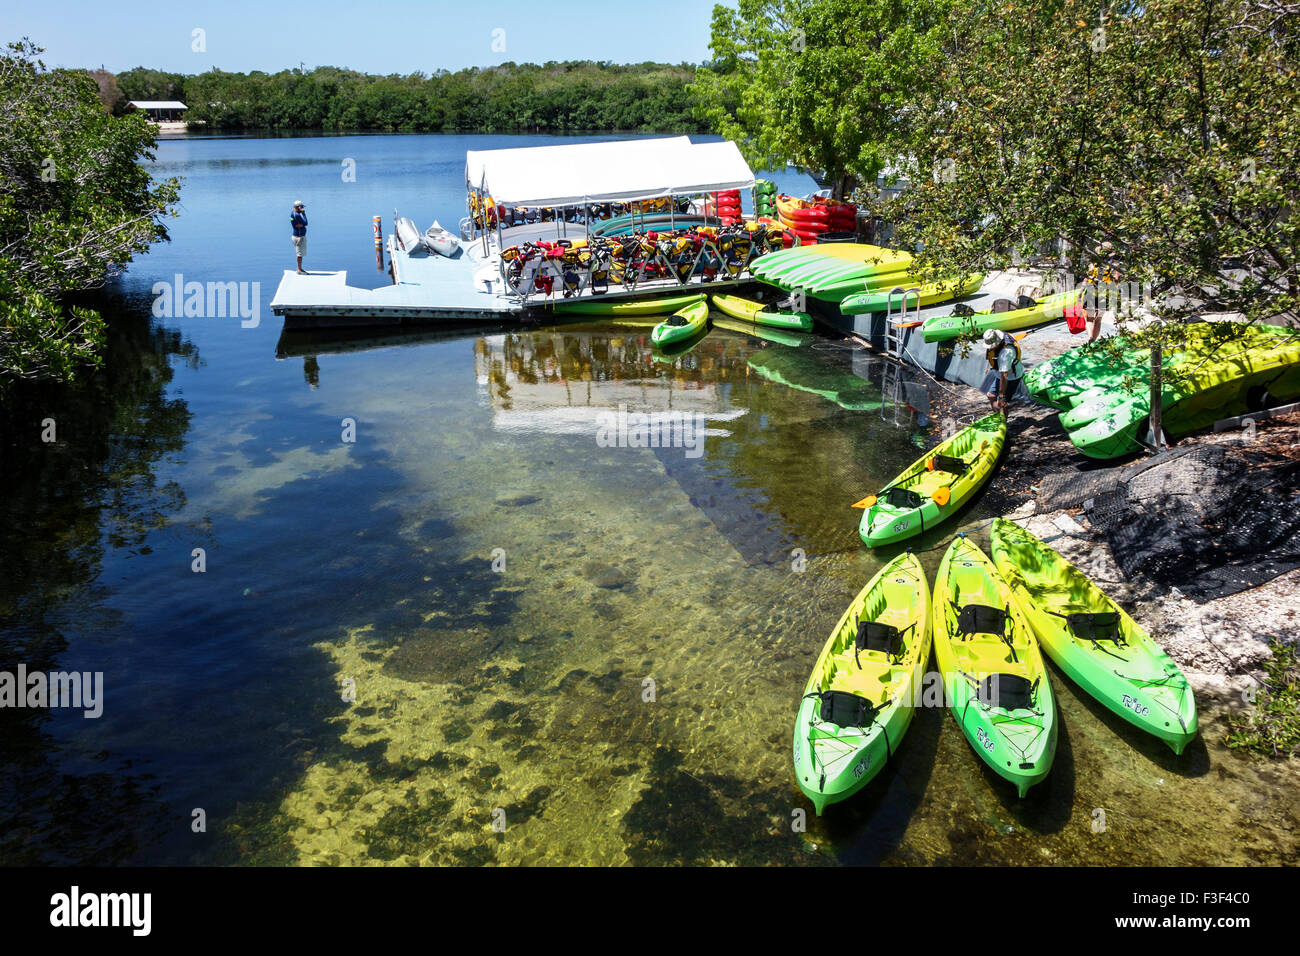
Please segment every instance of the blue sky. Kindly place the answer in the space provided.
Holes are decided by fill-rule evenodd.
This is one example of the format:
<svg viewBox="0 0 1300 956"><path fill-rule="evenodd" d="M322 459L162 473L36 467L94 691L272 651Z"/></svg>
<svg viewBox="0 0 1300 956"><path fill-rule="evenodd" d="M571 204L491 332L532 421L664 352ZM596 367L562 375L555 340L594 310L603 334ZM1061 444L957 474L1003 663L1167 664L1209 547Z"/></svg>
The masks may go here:
<svg viewBox="0 0 1300 956"><path fill-rule="evenodd" d="M353 3L329 0L300 4L268 0L183 4L70 0L40 3L27 1L0 5L0 39L7 43L26 36L47 50L42 58L48 66L105 67L116 73L138 65L195 74L216 67L233 71L274 71L304 63L308 66L333 65L373 73L409 73L517 62L578 59L621 61L698 62L707 59L711 0L652 0L640 3L580 0L473 0L452 3L445 0L367 0ZM205 30L206 52L193 51L193 29ZM493 49L494 31L504 30L504 52Z"/></svg>

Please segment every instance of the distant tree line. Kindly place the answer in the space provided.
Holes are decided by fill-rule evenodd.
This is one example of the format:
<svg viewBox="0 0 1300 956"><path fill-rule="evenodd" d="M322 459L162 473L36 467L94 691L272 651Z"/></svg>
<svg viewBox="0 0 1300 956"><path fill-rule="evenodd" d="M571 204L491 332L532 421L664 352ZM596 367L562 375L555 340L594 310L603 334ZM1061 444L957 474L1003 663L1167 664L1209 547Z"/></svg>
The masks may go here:
<svg viewBox="0 0 1300 956"><path fill-rule="evenodd" d="M185 119L219 129L408 132L469 131L481 132L615 130L658 132L700 132L707 127L693 112L695 104L688 88L694 78L695 66L646 63L631 65L569 60L540 65L507 63L493 67L426 74L376 76L332 67L275 72L230 73L216 69L192 76L137 67L115 76L125 100L183 100L189 107Z"/></svg>

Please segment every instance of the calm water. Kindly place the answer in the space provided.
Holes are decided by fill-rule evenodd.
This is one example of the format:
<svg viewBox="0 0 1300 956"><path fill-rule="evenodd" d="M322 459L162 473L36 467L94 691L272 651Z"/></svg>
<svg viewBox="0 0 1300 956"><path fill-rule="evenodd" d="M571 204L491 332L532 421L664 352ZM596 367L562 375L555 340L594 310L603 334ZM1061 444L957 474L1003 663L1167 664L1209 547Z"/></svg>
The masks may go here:
<svg viewBox="0 0 1300 956"><path fill-rule="evenodd" d="M139 260L118 288L110 366L87 388L34 404L15 430L55 417L59 442L20 444L6 467L0 653L4 666L105 672L104 716L93 721L65 712L1 711L0 862L173 863L1242 863L1295 858L1294 777L1223 753L1214 722L1180 760L1055 681L1064 723L1054 774L1024 802L991 777L942 713L921 713L895 762L858 798L794 833L791 812L808 806L793 784L787 746L797 699L827 631L879 562L858 545L852 503L908 463L927 436L892 401L896 384L861 356L811 338L795 348L716 328L690 351L666 361L648 348L649 325L587 325L344 347L280 335L278 319L153 318L150 289L157 280L260 282L264 304L293 256L285 221L292 199L309 203L309 267L349 269L353 282L378 286L369 217L459 220L464 149L541 143L547 138L426 136L168 141L158 148L158 173L186 177L172 241ZM618 407L700 413L709 427L703 451L597 446L598 415ZM206 550L206 573L191 571L193 548ZM812 188L802 177L777 177L792 192ZM1093 832L1094 808L1107 810L1106 832ZM345 159L356 160L356 183L341 180Z"/></svg>

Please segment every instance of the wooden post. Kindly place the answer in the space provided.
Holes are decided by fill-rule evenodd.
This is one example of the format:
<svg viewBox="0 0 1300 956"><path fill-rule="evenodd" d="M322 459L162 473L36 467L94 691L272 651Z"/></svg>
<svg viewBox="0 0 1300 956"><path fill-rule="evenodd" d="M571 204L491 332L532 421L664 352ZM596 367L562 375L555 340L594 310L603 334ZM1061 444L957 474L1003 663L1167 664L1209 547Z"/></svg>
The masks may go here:
<svg viewBox="0 0 1300 956"><path fill-rule="evenodd" d="M1162 362L1163 356L1162 341L1158 338L1151 348L1150 367L1150 414L1149 418L1152 442L1157 455L1167 447L1163 441L1162 426Z"/></svg>

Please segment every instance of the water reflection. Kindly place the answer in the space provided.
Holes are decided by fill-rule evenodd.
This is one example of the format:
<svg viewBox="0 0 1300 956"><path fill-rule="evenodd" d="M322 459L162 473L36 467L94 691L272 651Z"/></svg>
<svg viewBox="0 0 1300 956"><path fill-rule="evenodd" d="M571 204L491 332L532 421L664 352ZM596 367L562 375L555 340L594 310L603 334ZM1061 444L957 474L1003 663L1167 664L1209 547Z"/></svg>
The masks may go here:
<svg viewBox="0 0 1300 956"><path fill-rule="evenodd" d="M21 662L30 671L77 669L68 659L69 634L89 627L106 634L123 626L121 615L103 605L96 584L109 549L148 554L147 538L166 526L187 500L180 483L156 479L161 460L183 449L192 418L185 401L166 392L178 362L195 369L200 361L197 349L177 331L151 323L147 304L110 298L104 309L109 331L104 366L73 388L31 387L16 391L4 409L4 455L0 457L0 528L0 670L14 671ZM159 838L164 813L148 776L134 773L118 754L81 752L77 738L81 717L58 710L0 709L0 805L10 814L0 832L0 864L123 862ZM54 419L57 442L40 441L40 421Z"/></svg>

